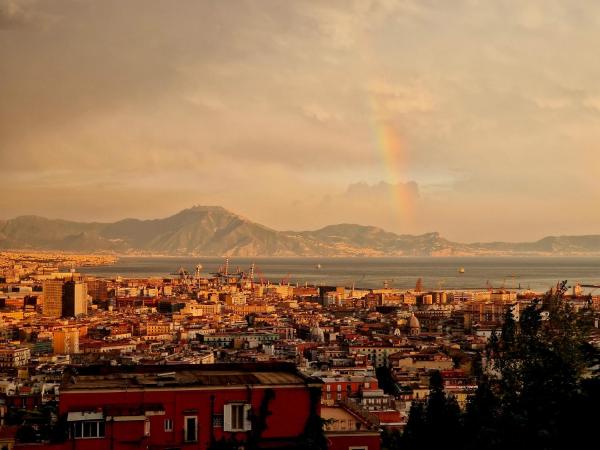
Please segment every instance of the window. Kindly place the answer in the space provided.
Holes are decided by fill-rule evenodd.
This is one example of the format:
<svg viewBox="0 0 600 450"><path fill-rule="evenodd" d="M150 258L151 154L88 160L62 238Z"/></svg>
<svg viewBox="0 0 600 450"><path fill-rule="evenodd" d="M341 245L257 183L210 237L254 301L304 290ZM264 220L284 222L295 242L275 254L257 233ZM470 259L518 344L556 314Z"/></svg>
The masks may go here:
<svg viewBox="0 0 600 450"><path fill-rule="evenodd" d="M185 442L197 442L197 416L185 416Z"/></svg>
<svg viewBox="0 0 600 450"><path fill-rule="evenodd" d="M94 438L99 438L104 437L105 427L105 423L102 421L78 421L73 423L73 434L75 439Z"/></svg>
<svg viewBox="0 0 600 450"><path fill-rule="evenodd" d="M371 388L370 387L370 382L365 382L364 387L367 389Z"/></svg>
<svg viewBox="0 0 600 450"><path fill-rule="evenodd" d="M338 393L337 396L337 400L341 400L342 398L342 397L341 393Z"/></svg>
<svg viewBox="0 0 600 450"><path fill-rule="evenodd" d="M331 385L328 384L326 387L326 389L328 392L331 391Z"/></svg>
<svg viewBox="0 0 600 450"><path fill-rule="evenodd" d="M173 423L172 419L165 419L164 422L164 431L167 432L172 432L173 430Z"/></svg>
<svg viewBox="0 0 600 450"><path fill-rule="evenodd" d="M249 431L251 428L251 423L249 417L251 407L249 404L237 403L225 405L224 412L224 431L234 432L243 431Z"/></svg>
<svg viewBox="0 0 600 450"><path fill-rule="evenodd" d="M144 436L150 436L150 421L147 417L144 423Z"/></svg>
<svg viewBox="0 0 600 450"><path fill-rule="evenodd" d="M342 389L342 388L341 384L338 384L337 386L337 390L339 393Z"/></svg>
<svg viewBox="0 0 600 450"><path fill-rule="evenodd" d="M213 426L214 428L218 427L222 428L224 425L224 415L222 414L214 414L213 417Z"/></svg>

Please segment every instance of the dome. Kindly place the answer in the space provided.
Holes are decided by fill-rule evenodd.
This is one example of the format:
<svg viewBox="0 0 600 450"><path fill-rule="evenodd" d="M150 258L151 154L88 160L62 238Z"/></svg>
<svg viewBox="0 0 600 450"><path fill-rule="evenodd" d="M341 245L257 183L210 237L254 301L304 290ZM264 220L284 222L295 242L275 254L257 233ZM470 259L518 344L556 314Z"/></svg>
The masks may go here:
<svg viewBox="0 0 600 450"><path fill-rule="evenodd" d="M420 323L417 317L416 317L413 312L409 320L409 328L420 328Z"/></svg>

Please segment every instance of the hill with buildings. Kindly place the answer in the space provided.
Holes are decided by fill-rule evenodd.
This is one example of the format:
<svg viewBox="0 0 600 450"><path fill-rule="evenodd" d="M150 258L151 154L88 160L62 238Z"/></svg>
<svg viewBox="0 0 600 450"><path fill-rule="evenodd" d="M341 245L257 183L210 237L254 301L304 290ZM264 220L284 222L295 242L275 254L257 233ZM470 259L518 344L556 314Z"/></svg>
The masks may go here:
<svg viewBox="0 0 600 450"><path fill-rule="evenodd" d="M278 231L248 220L221 207L213 206L195 206L167 218L150 220L126 219L112 223L91 222L86 223L31 216L22 216L0 222L0 249L59 250L77 252L110 252L126 254L233 256L404 256L497 255L573 255L600 254L600 235L547 237L535 242L515 243L498 242L465 244L450 241L435 233L416 235L399 235L377 227L352 224L330 225L315 231Z"/></svg>

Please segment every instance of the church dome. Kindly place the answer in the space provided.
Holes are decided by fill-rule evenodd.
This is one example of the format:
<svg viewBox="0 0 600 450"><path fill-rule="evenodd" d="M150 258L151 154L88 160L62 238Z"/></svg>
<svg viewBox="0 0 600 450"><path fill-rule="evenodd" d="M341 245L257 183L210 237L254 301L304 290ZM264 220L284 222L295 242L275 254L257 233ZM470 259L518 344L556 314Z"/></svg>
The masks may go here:
<svg viewBox="0 0 600 450"><path fill-rule="evenodd" d="M416 317L413 312L409 320L409 328L420 328L420 323L417 317Z"/></svg>

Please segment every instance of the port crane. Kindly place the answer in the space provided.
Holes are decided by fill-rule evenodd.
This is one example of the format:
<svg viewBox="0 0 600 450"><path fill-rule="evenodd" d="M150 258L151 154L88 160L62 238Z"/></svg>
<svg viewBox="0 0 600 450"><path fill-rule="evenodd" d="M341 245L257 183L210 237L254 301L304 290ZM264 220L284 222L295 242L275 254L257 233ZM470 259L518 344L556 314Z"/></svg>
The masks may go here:
<svg viewBox="0 0 600 450"><path fill-rule="evenodd" d="M290 280L291 276L291 275L289 272L287 275L283 277L280 284L283 285L289 285Z"/></svg>

